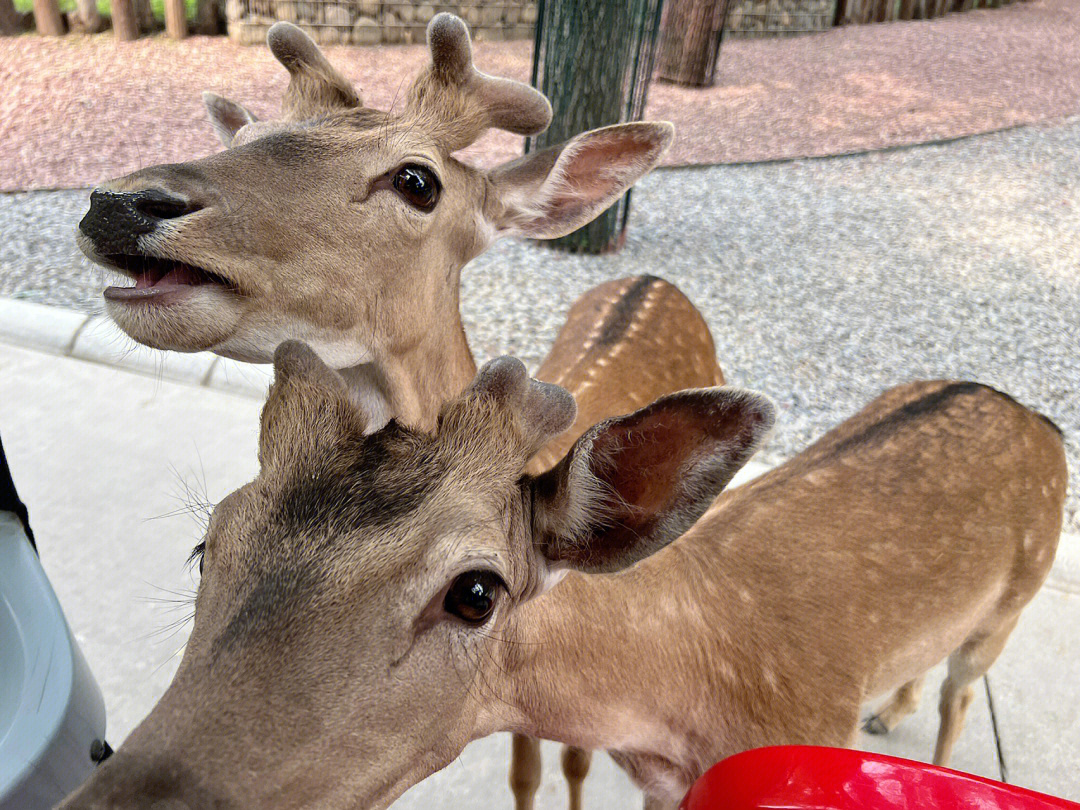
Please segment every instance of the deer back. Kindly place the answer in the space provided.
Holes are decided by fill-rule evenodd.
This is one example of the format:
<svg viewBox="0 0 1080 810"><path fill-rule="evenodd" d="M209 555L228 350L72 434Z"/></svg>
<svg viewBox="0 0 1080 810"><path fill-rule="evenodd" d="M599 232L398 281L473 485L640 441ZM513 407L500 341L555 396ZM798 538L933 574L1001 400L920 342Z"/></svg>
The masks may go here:
<svg viewBox="0 0 1080 810"><path fill-rule="evenodd" d="M1066 480L1063 443L1052 423L991 388L970 382L914 382L889 390L795 458L749 484L723 493L697 523L675 542L627 571L608 576L569 575L556 589L524 607L504 636L508 701L538 706L532 715L543 720L531 732L584 746L649 750L675 737L681 747L703 728L710 732L684 760L689 772L744 748L781 743L844 744L863 700L916 676L948 655L975 632L1013 616L1033 597L1050 570L1061 527Z"/></svg>
<svg viewBox="0 0 1080 810"><path fill-rule="evenodd" d="M571 429L548 444L529 464L530 473L546 470L563 457L575 440L591 426L605 418L628 413L670 393L681 390L722 385L725 379L717 362L714 342L703 316L677 287L655 276L643 275L606 282L586 292L571 308L566 321L537 373L537 379L556 384L572 392L578 404L578 415Z"/></svg>

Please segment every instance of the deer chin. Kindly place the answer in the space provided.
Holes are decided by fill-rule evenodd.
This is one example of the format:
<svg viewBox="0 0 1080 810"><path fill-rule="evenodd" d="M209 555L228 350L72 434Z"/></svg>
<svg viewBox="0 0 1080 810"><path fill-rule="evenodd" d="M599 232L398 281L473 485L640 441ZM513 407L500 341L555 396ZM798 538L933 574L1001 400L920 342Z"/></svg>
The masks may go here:
<svg viewBox="0 0 1080 810"><path fill-rule="evenodd" d="M132 280L133 284L126 286L108 286L104 292L107 312L117 325L135 341L153 348L190 352L207 350L229 338L237 327L241 317L241 296L235 284L218 274L177 260L146 254L123 254L101 255L81 243L80 247L95 261Z"/></svg>
<svg viewBox="0 0 1080 810"><path fill-rule="evenodd" d="M152 287L145 294L135 288L109 288L105 294L107 312L117 326L137 342L153 348L186 352L209 350L228 340L239 326L242 314L240 300L235 293L217 284L164 286L160 291Z"/></svg>

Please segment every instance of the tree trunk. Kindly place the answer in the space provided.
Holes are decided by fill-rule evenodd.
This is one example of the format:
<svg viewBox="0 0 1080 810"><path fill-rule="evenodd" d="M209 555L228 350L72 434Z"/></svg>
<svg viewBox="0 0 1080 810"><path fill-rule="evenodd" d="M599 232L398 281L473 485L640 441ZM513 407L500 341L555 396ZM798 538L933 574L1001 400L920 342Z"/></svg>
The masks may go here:
<svg viewBox="0 0 1080 810"><path fill-rule="evenodd" d="M864 24L870 21L872 13L874 0L840 0L841 8L837 10L843 15L838 18L838 24Z"/></svg>
<svg viewBox="0 0 1080 810"><path fill-rule="evenodd" d="M33 14L37 31L40 35L51 36L60 36L66 33L66 25L58 7L57 0L33 0Z"/></svg>
<svg viewBox="0 0 1080 810"><path fill-rule="evenodd" d="M215 35L220 33L220 29L218 5L217 0L198 0L194 30L197 33L203 35Z"/></svg>
<svg viewBox="0 0 1080 810"><path fill-rule="evenodd" d="M915 6L915 0L901 0L899 11L899 19L904 20L910 20L914 18Z"/></svg>
<svg viewBox="0 0 1080 810"><path fill-rule="evenodd" d="M139 30L143 33L147 33L155 31L157 27L157 22L154 16L150 0L134 0L134 7L135 15Z"/></svg>
<svg viewBox="0 0 1080 810"><path fill-rule="evenodd" d="M187 30L186 7L185 0L165 0L164 6L165 18L165 27L167 35L173 39L184 39L187 35Z"/></svg>
<svg viewBox="0 0 1080 810"><path fill-rule="evenodd" d="M117 40L122 41L128 41L135 40L139 34L139 28L132 0L111 0L111 11L114 33Z"/></svg>
<svg viewBox="0 0 1080 810"><path fill-rule="evenodd" d="M652 70L660 7L660 0L540 0L533 60L533 82L550 100L554 111L552 127L529 140L530 150L556 145L584 131L641 118ZM601 253L618 249L624 239L628 195L587 225L569 235L544 244L576 252Z"/></svg>
<svg viewBox="0 0 1080 810"><path fill-rule="evenodd" d="M716 66L719 54L720 32L730 0L668 0L665 4L658 56L658 78L688 86L712 86L715 81Z"/></svg>
<svg viewBox="0 0 1080 810"><path fill-rule="evenodd" d="M0 0L0 35L7 36L21 34L30 28L30 20L29 15L21 14L14 7L13 0Z"/></svg>
<svg viewBox="0 0 1080 810"><path fill-rule="evenodd" d="M96 0L76 0L76 10L69 16L69 20L72 24L72 28L87 33L97 33L104 30L105 24L104 19L98 9Z"/></svg>

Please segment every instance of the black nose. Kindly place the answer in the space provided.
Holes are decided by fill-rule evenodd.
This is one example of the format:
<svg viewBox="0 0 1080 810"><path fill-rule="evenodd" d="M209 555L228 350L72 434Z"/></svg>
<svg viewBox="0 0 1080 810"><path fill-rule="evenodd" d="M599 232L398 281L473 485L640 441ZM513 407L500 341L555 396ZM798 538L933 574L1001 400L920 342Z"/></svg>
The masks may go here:
<svg viewBox="0 0 1080 810"><path fill-rule="evenodd" d="M89 210L79 225L81 232L93 241L96 249L102 254L136 254L140 252L137 246L138 237L153 232L162 221L177 218L197 211L201 207L157 189L148 189L136 192L118 192L95 190L91 193Z"/></svg>

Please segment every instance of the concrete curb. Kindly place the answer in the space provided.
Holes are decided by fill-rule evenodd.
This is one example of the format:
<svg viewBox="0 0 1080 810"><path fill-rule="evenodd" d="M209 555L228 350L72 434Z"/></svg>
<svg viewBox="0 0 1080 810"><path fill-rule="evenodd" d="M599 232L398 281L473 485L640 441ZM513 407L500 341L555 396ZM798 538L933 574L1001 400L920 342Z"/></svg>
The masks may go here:
<svg viewBox="0 0 1080 810"><path fill-rule="evenodd" d="M1063 532L1060 539L1057 552L1053 566L1044 587L1063 593L1080 597L1080 534Z"/></svg>
<svg viewBox="0 0 1080 810"><path fill-rule="evenodd" d="M65 308L8 298L0 296L0 341L27 348L119 368L141 374L260 399L265 399L273 372L269 365L245 364L205 352L189 354L156 351L136 344L103 315L90 315ZM1080 596L1080 534L1063 532L1053 568L1046 582L1046 587L1067 594ZM754 460L749 462L730 483L737 487L769 471L773 465Z"/></svg>
<svg viewBox="0 0 1080 810"><path fill-rule="evenodd" d="M0 341L15 345L119 368L155 377L262 399L266 396L272 373L268 365L241 364L206 352L188 354L156 351L136 344L103 315L90 315L70 309L15 299L0 297Z"/></svg>

